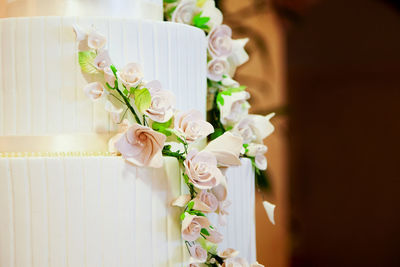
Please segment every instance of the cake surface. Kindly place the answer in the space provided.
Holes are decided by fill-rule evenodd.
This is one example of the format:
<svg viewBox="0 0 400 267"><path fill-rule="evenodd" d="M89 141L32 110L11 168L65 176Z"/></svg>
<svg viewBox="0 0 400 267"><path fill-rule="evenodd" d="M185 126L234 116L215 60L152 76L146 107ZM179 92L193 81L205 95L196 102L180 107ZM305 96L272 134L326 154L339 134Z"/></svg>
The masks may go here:
<svg viewBox="0 0 400 267"><path fill-rule="evenodd" d="M0 64L7 67L0 71L0 135L20 135L18 136L82 133L108 133L116 130L101 101L93 103L86 97L82 89L86 84L85 76L81 73L78 62L78 47L72 26L79 24L80 28L93 26L107 37L109 53L115 65L121 67L130 62L137 62L141 64L147 81L158 79L165 89L172 91L177 97L177 108L181 110L195 109L205 113L206 105L206 43L204 34L201 30L181 24L130 19L87 17L55 17L8 18L0 20Z"/></svg>

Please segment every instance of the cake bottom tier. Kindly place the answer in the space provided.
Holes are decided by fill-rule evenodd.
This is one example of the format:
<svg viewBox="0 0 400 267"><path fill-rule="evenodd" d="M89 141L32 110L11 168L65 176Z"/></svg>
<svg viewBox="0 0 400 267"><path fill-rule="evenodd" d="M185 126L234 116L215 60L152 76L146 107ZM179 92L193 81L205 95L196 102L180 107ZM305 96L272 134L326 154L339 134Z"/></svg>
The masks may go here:
<svg viewBox="0 0 400 267"><path fill-rule="evenodd" d="M0 158L0 267L7 267L81 267L175 266L186 266L189 256L181 236L179 215L181 210L170 205L173 199L186 192L186 187L182 182L177 161L173 158L165 158L164 167L159 169L137 168L126 163L119 157L31 157ZM228 170L227 175L229 192L228 199L232 201L227 226L217 228L225 237L223 243L219 245L220 249L231 247L240 251L240 255L251 262L255 260L254 190L254 175L249 160L242 160L242 165Z"/></svg>

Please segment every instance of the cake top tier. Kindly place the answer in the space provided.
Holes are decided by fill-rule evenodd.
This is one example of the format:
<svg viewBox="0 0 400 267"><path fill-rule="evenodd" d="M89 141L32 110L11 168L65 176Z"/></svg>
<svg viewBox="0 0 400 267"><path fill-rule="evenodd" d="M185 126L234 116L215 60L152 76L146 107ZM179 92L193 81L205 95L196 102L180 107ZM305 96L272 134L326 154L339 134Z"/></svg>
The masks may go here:
<svg viewBox="0 0 400 267"><path fill-rule="evenodd" d="M5 0L0 2L0 17L17 17L40 16L90 16L125 17L143 19L162 20L162 0Z"/></svg>

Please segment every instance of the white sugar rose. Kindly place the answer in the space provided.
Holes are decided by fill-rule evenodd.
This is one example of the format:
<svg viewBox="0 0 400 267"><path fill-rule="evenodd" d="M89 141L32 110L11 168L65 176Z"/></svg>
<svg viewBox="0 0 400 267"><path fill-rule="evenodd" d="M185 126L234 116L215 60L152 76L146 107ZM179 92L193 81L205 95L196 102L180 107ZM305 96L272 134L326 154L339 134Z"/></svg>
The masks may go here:
<svg viewBox="0 0 400 267"><path fill-rule="evenodd" d="M108 142L108 151L113 155L120 155L119 151L116 149L115 144L124 134L130 126L129 120L125 119L120 123L118 123L118 133L111 138L110 139Z"/></svg>
<svg viewBox="0 0 400 267"><path fill-rule="evenodd" d="M239 87L239 83L231 78L230 76L226 75L226 77L225 75L221 81L222 85L226 87L235 88Z"/></svg>
<svg viewBox="0 0 400 267"><path fill-rule="evenodd" d="M182 226L181 230L183 239L190 242L194 241L200 237L201 235L201 229L204 228L208 229L210 225L210 223L207 217L201 216L191 215L187 213L185 213L185 217L183 221L182 222Z"/></svg>
<svg viewBox="0 0 400 267"><path fill-rule="evenodd" d="M220 171L217 166L217 159L212 153L205 151L198 152L195 148L188 153L188 154L184 162L185 168L185 172L188 176L190 181L196 188L203 189L210 189L216 186L225 178Z"/></svg>
<svg viewBox="0 0 400 267"><path fill-rule="evenodd" d="M258 169L262 170L266 170L267 168L267 161L266 157L262 154L257 154L255 157L255 164Z"/></svg>
<svg viewBox="0 0 400 267"><path fill-rule="evenodd" d="M232 31L230 27L226 25L221 25L216 27L209 33L209 34L207 38L208 40L208 50L212 56L217 58L220 57L228 57L232 52L232 41L231 37L232 35Z"/></svg>
<svg viewBox="0 0 400 267"><path fill-rule="evenodd" d="M104 74L104 78L106 82L107 83L112 87L114 87L116 78L115 77L115 76L110 67L108 66L103 69Z"/></svg>
<svg viewBox="0 0 400 267"><path fill-rule="evenodd" d="M202 248L199 244L195 244L190 246L189 247L189 251L192 258L192 260L191 258L192 263L204 263L207 259L208 254L206 250Z"/></svg>
<svg viewBox="0 0 400 267"><path fill-rule="evenodd" d="M97 82L93 82L86 85L83 89L85 95L93 101L99 100L100 98L104 96L106 92L105 89L101 83Z"/></svg>
<svg viewBox="0 0 400 267"><path fill-rule="evenodd" d="M263 267L265 266L257 262L254 263L249 266L252 267Z"/></svg>
<svg viewBox="0 0 400 267"><path fill-rule="evenodd" d="M250 143L247 149L246 155L253 157L255 157L255 163L257 168L261 170L266 170L267 168L267 162L266 158L264 154L267 152L267 148L265 145L261 144Z"/></svg>
<svg viewBox="0 0 400 267"><path fill-rule="evenodd" d="M178 23L182 23L191 25L193 20L193 18L198 9L196 4L196 0L183 0L178 4L176 8L172 14L172 21Z"/></svg>
<svg viewBox="0 0 400 267"><path fill-rule="evenodd" d="M154 121L162 123L166 122L171 119L174 114L174 106L176 101L173 93L167 90L163 90L159 81L154 80L154 81L149 82L144 86L149 90L151 97L151 104L149 108L145 112L146 116L147 115Z"/></svg>
<svg viewBox="0 0 400 267"><path fill-rule="evenodd" d="M93 62L95 66L98 70L103 71L105 67L106 68L108 67L112 64L108 51L106 50L101 50L97 55Z"/></svg>
<svg viewBox="0 0 400 267"><path fill-rule="evenodd" d="M228 248L222 252L219 252L218 255L220 257L223 259L231 258L236 257L239 253L240 252L236 250L231 248Z"/></svg>
<svg viewBox="0 0 400 267"><path fill-rule="evenodd" d="M135 87L139 85L144 77L142 69L140 65L136 63L128 63L122 70L117 72L118 77L124 85L128 88Z"/></svg>
<svg viewBox="0 0 400 267"><path fill-rule="evenodd" d="M215 58L208 62L207 67L207 76L210 80L215 81L220 81L223 79L223 75L228 74L230 69L230 66L227 60L223 58Z"/></svg>
<svg viewBox="0 0 400 267"><path fill-rule="evenodd" d="M238 123L235 126L232 130L233 133L237 134L242 137L245 144L248 144L252 142L259 143L263 143L263 139L270 135L274 130L274 126L271 124L270 119L276 114L272 113L265 116L259 115L249 115L244 118Z"/></svg>
<svg viewBox="0 0 400 267"><path fill-rule="evenodd" d="M230 258L226 259L222 267L249 267L249 265L245 259L238 257L234 258Z"/></svg>
<svg viewBox="0 0 400 267"><path fill-rule="evenodd" d="M107 40L105 36L96 31L97 30L92 29L88 35L88 45L90 48L98 50L99 49L103 48L105 45Z"/></svg>
<svg viewBox="0 0 400 267"><path fill-rule="evenodd" d="M227 125L232 125L236 123L246 116L250 107L249 103L246 101L250 98L250 94L246 91L242 91L238 92L234 92L230 95L225 95L221 94L221 96L224 100L223 104L217 102L220 112L220 119L222 124Z"/></svg>
<svg viewBox="0 0 400 267"><path fill-rule="evenodd" d="M193 142L203 138L214 132L214 128L211 124L204 120L202 115L199 111L195 110L191 110L186 112L178 112L175 116L174 122L174 126L175 130L179 132L186 140L188 142Z"/></svg>
<svg viewBox="0 0 400 267"><path fill-rule="evenodd" d="M213 0L206 0L204 4L201 6L202 16L203 17L208 17L211 19L207 22L207 26L208 26L210 30L222 24L223 18L222 12L215 6L215 1Z"/></svg>
<svg viewBox="0 0 400 267"><path fill-rule="evenodd" d="M249 57L247 53L244 48L247 43L249 39L246 38L242 39L232 40L232 52L228 59L230 69L229 70L229 74L232 78L233 77L235 73L237 67L243 64L249 60Z"/></svg>
<svg viewBox="0 0 400 267"><path fill-rule="evenodd" d="M241 137L236 136L229 132L225 132L225 133L212 141L207 145L204 151L208 151L214 154L217 159L219 166L225 166L223 167L232 166L236 166L241 164L239 157L241 152L242 146L243 141Z"/></svg>
<svg viewBox="0 0 400 267"><path fill-rule="evenodd" d="M134 124L127 130L115 144L115 147L122 155L127 161L137 166L147 166L157 168L161 167L163 163L162 152L166 137L164 134L155 131L148 127Z"/></svg>

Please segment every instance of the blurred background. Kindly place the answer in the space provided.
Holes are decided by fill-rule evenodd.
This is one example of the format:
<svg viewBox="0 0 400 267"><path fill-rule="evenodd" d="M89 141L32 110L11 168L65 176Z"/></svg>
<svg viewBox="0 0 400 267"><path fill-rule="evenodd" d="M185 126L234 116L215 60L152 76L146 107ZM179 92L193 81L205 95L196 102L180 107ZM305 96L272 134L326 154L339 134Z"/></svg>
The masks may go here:
<svg viewBox="0 0 400 267"><path fill-rule="evenodd" d="M250 37L247 48L251 61L240 67L235 79L248 86L252 96L252 112L264 114L274 111L278 114L273 121L277 131L267 139L270 186L266 192L257 194L257 252L259 261L269 267L284 266L400 266L400 106L400 5L397 1L361 0L221 0L217 2L224 14L224 22L232 27L235 38ZM276 227L270 224L261 203L263 198L276 204Z"/></svg>

